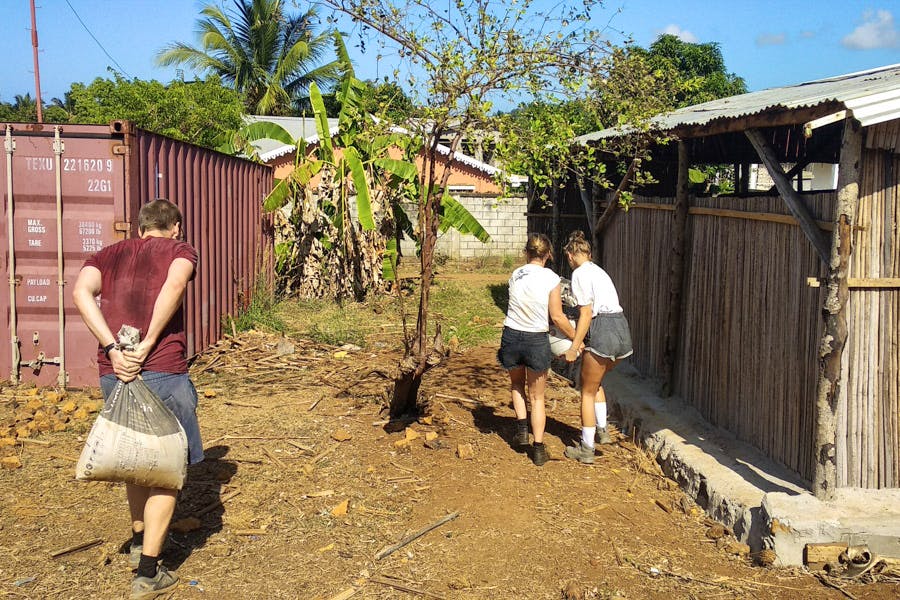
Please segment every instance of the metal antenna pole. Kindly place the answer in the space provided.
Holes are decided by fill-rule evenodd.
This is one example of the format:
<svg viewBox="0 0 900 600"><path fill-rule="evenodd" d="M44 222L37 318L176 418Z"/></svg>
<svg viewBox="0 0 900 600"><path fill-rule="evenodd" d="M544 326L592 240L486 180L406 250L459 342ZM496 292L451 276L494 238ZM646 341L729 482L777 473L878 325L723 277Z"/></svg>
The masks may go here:
<svg viewBox="0 0 900 600"><path fill-rule="evenodd" d="M34 0L30 0L31 26L34 70L36 94L37 118L38 123L43 123L42 106L42 100L40 82L38 54L38 36L36 27L35 6Z"/></svg>

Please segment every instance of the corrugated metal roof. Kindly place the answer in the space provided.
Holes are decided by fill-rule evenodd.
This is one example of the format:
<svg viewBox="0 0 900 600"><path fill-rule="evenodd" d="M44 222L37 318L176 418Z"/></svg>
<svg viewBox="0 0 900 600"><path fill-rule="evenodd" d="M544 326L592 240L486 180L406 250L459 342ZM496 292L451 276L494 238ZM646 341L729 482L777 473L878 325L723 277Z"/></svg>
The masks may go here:
<svg viewBox="0 0 900 600"><path fill-rule="evenodd" d="M687 107L655 117L651 120L652 129L666 131L683 126L702 126L719 119L733 119L760 114L773 110L809 108L833 102L841 103L865 127L881 122L900 118L900 63L874 69L783 87L773 88L725 98ZM617 128L610 128L576 137L576 142L585 143L591 141L616 137L623 132Z"/></svg>

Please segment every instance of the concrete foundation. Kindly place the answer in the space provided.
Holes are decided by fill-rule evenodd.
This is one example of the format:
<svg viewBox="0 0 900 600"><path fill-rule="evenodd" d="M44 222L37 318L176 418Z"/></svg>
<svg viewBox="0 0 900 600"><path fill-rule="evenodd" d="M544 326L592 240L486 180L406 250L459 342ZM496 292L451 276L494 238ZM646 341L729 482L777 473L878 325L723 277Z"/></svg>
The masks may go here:
<svg viewBox="0 0 900 600"><path fill-rule="evenodd" d="M871 552L883 557L900 558L900 490L840 489L832 502L820 502L809 491L809 482L767 458L756 448L709 424L692 408L677 398L662 399L657 392L659 385L640 377L625 363L604 378L604 389L622 431L640 441L655 454L665 472L714 519L731 528L739 540L749 545L754 554L767 547L777 554L776 566L803 565L805 544L827 542L867 546Z"/></svg>

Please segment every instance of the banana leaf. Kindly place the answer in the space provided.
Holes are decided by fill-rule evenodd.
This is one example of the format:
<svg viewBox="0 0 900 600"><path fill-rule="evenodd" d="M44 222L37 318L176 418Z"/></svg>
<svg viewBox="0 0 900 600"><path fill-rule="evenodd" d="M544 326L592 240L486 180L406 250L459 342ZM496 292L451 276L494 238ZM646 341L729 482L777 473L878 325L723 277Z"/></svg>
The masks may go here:
<svg viewBox="0 0 900 600"><path fill-rule="evenodd" d="M443 233L452 228L463 234L470 234L483 243L488 243L491 239L489 234L468 210L454 198L450 195L445 193L441 200L442 215L439 227L439 231Z"/></svg>
<svg viewBox="0 0 900 600"><path fill-rule="evenodd" d="M386 245L383 258L382 269L382 275L385 281L393 281L395 278L397 259L397 239L392 237L386 241Z"/></svg>
<svg viewBox="0 0 900 600"><path fill-rule="evenodd" d="M415 179L418 173L416 165L410 162L402 160L387 158L379 158L372 161L375 165L392 174L407 181L411 181Z"/></svg>
<svg viewBox="0 0 900 600"><path fill-rule="evenodd" d="M319 139L319 145L322 152L323 161L334 163L334 156L331 139L324 102L320 90L314 82L310 84L310 99L314 113L316 127Z"/></svg>
<svg viewBox="0 0 900 600"><path fill-rule="evenodd" d="M357 201L357 217L364 230L371 231L375 229L375 224L372 212L369 189L367 180L364 168L356 148L349 147L344 150L344 159L349 168L351 177L354 183L356 189Z"/></svg>

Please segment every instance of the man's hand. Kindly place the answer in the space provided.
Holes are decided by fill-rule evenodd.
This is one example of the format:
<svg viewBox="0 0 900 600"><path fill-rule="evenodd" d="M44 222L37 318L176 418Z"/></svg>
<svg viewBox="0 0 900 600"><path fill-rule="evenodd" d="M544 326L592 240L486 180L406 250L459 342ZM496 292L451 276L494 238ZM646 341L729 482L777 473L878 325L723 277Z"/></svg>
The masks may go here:
<svg viewBox="0 0 900 600"><path fill-rule="evenodd" d="M109 352L109 358L114 372L118 379L126 383L130 382L136 378L140 372L141 368L141 363L137 363L127 358L121 350L114 349Z"/></svg>
<svg viewBox="0 0 900 600"><path fill-rule="evenodd" d="M139 343L131 350L123 350L123 355L129 362L137 365L139 369L142 366L149 354L155 344L151 343L146 340L144 340Z"/></svg>
<svg viewBox="0 0 900 600"><path fill-rule="evenodd" d="M573 346L568 350L566 351L565 356L567 362L571 363L576 361L578 357L581 353L580 349Z"/></svg>

